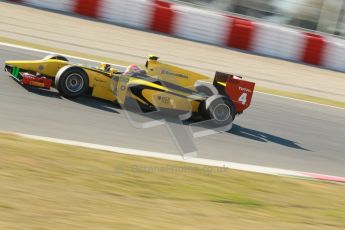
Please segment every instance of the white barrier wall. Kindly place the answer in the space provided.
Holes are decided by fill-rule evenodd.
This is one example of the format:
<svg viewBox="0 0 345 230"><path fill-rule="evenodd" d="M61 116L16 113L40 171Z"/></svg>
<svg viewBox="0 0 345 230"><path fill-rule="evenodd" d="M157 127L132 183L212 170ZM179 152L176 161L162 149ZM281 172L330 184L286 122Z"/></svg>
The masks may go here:
<svg viewBox="0 0 345 230"><path fill-rule="evenodd" d="M98 14L100 19L109 22L111 22L131 27L143 29L149 29L149 27L152 9L152 2L149 0L124 0L126 1L121 0L117 1L109 0L103 0L99 9Z"/></svg>
<svg viewBox="0 0 345 230"><path fill-rule="evenodd" d="M213 12L206 12L203 10L190 7L182 6L177 5L172 9L176 11L176 19L174 23L174 35L185 38L197 41L220 45L225 45L225 41L229 32L230 26L230 19L223 15Z"/></svg>
<svg viewBox="0 0 345 230"><path fill-rule="evenodd" d="M26 4L48 9L53 10L68 12L73 12L73 10L75 6L76 1L74 0L23 0L22 2Z"/></svg>
<svg viewBox="0 0 345 230"><path fill-rule="evenodd" d="M274 25L261 23L257 25L253 43L252 50L257 53L289 60L296 60L301 57L304 45L304 41L303 34L295 30Z"/></svg>
<svg viewBox="0 0 345 230"><path fill-rule="evenodd" d="M328 40L327 47L327 48L324 55L323 61L323 65L328 68L337 70L345 72L345 46L344 41L339 39L332 38Z"/></svg>

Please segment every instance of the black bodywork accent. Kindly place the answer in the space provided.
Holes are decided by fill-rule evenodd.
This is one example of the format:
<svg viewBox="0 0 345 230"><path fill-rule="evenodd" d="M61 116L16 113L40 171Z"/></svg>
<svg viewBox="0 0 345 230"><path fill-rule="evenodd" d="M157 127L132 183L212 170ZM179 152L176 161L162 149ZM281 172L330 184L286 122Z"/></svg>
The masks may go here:
<svg viewBox="0 0 345 230"><path fill-rule="evenodd" d="M149 81L155 84L166 87L170 89L171 89L182 92L188 94L198 94L198 92L191 89L180 86L176 84L172 83L162 80L151 77L145 74L134 74L130 77L132 77L144 80Z"/></svg>
<svg viewBox="0 0 345 230"><path fill-rule="evenodd" d="M219 94L226 96L227 95L225 91L225 87L217 83L219 82L226 83L231 75L224 73L220 72L216 72L214 79L213 84L216 88L218 90Z"/></svg>
<svg viewBox="0 0 345 230"><path fill-rule="evenodd" d="M78 66L77 64L77 66L82 68L83 69L91 70L92 71L103 74L103 75L108 77L110 78L114 76L112 75L111 75L108 73L99 69L93 67L83 66Z"/></svg>
<svg viewBox="0 0 345 230"><path fill-rule="evenodd" d="M149 105L152 106L154 105L151 103L143 96L142 91L146 89L153 90L160 92L166 92L163 90L152 87L144 85L132 85L134 86L129 86L128 91L129 89L131 93L144 101Z"/></svg>

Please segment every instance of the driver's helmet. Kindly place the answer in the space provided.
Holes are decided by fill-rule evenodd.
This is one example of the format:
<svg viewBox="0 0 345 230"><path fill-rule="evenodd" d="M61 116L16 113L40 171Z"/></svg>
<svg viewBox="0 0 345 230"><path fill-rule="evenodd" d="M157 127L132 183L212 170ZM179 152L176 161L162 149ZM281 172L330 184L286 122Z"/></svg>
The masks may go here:
<svg viewBox="0 0 345 230"><path fill-rule="evenodd" d="M128 75L132 73L140 73L144 71L145 70L141 69L138 65L132 64L133 65L129 65L126 70L125 69L124 75Z"/></svg>
<svg viewBox="0 0 345 230"><path fill-rule="evenodd" d="M100 69L101 69L107 72L110 72L111 66L110 64L106 63L102 63Z"/></svg>

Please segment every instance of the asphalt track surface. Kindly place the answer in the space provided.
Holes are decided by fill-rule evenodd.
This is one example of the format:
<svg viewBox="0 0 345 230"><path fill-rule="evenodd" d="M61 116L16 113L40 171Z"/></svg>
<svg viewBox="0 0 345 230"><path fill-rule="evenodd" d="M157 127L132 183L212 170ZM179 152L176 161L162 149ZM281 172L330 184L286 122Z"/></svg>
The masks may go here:
<svg viewBox="0 0 345 230"><path fill-rule="evenodd" d="M223 133L195 139L195 143L198 150L198 157L286 169L327 174L338 176L345 176L345 110L274 96L256 93L253 99L251 108L242 115L236 118L232 131L228 133ZM144 129L135 128L131 125L124 114L124 111L110 103L86 97L71 101L62 97L55 91L38 90L28 90L22 87L5 73L0 71L0 130L52 137L114 146L175 154L180 154L177 149L165 125ZM4 46L0 45L0 61L22 59L39 59L47 54ZM80 60L71 59L72 61L85 64L96 65L96 63Z"/></svg>

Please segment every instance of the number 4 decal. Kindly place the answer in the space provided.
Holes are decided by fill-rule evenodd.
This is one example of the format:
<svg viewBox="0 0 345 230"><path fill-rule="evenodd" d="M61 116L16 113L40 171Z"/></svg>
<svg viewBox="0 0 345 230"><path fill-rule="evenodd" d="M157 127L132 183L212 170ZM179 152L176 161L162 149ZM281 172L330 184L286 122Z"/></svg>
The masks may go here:
<svg viewBox="0 0 345 230"><path fill-rule="evenodd" d="M247 100L247 93L243 93L239 98L238 100L244 105L246 104Z"/></svg>

